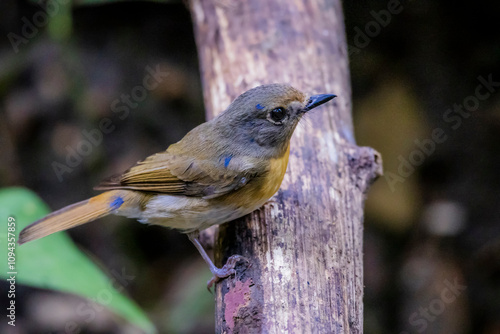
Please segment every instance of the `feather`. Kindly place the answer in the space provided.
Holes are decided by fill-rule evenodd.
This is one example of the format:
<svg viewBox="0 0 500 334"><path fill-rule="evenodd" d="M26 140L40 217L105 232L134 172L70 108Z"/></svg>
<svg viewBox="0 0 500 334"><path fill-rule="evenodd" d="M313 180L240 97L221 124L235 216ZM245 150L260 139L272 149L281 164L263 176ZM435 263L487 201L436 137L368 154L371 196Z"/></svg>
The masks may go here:
<svg viewBox="0 0 500 334"><path fill-rule="evenodd" d="M41 219L31 224L21 231L19 238L19 244L21 244L44 237L53 233L61 231L90 222L107 215L118 209L122 205L124 201L118 192L111 191L99 195L89 199L65 207L52 213Z"/></svg>
<svg viewBox="0 0 500 334"><path fill-rule="evenodd" d="M212 159L196 159L187 148L187 154L175 154L182 142L171 146L167 151L153 155L138 163L120 176L114 176L102 182L94 190L114 190L123 189L174 195L179 195L212 198L218 197L241 188L257 175L257 171L262 169L262 163L251 157L234 157L229 153L220 154L220 158Z"/></svg>

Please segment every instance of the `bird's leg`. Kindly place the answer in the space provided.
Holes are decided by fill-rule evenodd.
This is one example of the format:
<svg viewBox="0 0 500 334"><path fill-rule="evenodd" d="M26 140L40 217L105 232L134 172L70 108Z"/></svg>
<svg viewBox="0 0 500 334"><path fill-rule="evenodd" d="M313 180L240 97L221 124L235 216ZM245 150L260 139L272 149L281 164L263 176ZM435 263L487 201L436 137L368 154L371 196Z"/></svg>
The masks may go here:
<svg viewBox="0 0 500 334"><path fill-rule="evenodd" d="M208 265L213 276L207 283L207 287L210 291L211 286L219 280L219 279L224 278L236 273L234 268L236 264L240 259L245 259L239 255L234 255L229 257L225 265L221 268L216 267L204 249L199 240L199 231L188 233L189 240L192 242Z"/></svg>

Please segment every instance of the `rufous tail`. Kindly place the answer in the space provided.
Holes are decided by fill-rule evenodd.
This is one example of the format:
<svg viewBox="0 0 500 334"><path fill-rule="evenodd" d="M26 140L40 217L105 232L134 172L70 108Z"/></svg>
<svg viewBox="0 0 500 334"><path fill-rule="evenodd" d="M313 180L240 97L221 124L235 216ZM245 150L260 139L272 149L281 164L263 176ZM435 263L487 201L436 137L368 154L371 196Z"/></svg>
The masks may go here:
<svg viewBox="0 0 500 334"><path fill-rule="evenodd" d="M65 207L52 213L41 219L29 225L20 232L18 243L21 244L47 236L53 233L61 231L84 224L105 216L117 209L124 203L119 191L109 191L91 198Z"/></svg>

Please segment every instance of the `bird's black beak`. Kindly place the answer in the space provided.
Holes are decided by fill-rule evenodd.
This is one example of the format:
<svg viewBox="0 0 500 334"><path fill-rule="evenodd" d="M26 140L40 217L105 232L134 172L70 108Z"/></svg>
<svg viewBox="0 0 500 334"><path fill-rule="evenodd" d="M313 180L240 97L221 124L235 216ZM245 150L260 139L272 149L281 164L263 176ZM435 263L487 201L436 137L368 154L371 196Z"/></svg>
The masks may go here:
<svg viewBox="0 0 500 334"><path fill-rule="evenodd" d="M310 97L308 102L306 106L303 110L303 112L306 112L327 102L331 100L336 97L336 95L328 94L318 94L320 95L315 95Z"/></svg>

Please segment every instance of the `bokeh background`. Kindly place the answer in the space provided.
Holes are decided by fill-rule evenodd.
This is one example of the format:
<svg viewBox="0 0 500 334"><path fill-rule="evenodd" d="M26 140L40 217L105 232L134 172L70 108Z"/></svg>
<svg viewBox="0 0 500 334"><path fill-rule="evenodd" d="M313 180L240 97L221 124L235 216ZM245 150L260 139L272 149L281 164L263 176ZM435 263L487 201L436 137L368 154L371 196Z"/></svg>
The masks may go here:
<svg viewBox="0 0 500 334"><path fill-rule="evenodd" d="M366 205L364 252L365 333L500 333L500 130L500 2L479 0L471 3L377 0L343 2L353 88L353 113L358 144L374 147L383 155L385 175L374 184ZM48 9L48 2L3 0L0 7L0 187L23 186L36 192L53 210L97 194L91 188L105 177L123 171L132 164L180 139L187 131L205 120L197 54L189 12L181 1L101 1L93 0L57 1L58 7L51 19L34 30L25 27L44 8ZM186 237L164 228L142 225L128 219L108 217L68 232L77 245L107 271L126 269L134 278L125 291L148 315L162 333L213 333L213 296L204 289L210 272ZM60 333L68 317L78 321L74 309L80 300L76 296L19 285L16 333ZM105 310L91 322L81 321L82 333L136 333L124 320ZM68 165L66 159L104 119L109 119L113 127L67 170L55 172L54 162ZM143 80L152 69L167 73L154 88L139 96ZM9 331L2 319L0 331ZM0 303L8 305L2 292ZM140 99L127 100L133 94Z"/></svg>

